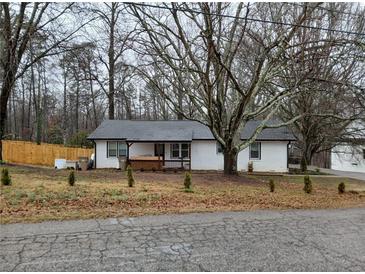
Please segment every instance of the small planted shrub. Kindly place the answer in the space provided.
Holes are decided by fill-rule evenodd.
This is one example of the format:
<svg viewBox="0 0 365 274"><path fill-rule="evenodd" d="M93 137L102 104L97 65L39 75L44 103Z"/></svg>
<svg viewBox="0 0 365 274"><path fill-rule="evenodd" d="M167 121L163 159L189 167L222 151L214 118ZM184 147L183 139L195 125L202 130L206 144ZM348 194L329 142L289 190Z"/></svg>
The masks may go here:
<svg viewBox="0 0 365 274"><path fill-rule="evenodd" d="M3 168L5 169L2 169L1 178L1 184L5 186L11 185L12 181L11 183L11 178L9 174L9 172L7 168Z"/></svg>
<svg viewBox="0 0 365 274"><path fill-rule="evenodd" d="M71 171L69 174L68 179L68 183L70 186L74 186L76 180L74 171Z"/></svg>
<svg viewBox="0 0 365 274"><path fill-rule="evenodd" d="M275 190L275 184L273 179L270 179L269 184L270 192L274 192Z"/></svg>
<svg viewBox="0 0 365 274"><path fill-rule="evenodd" d="M185 174L184 183L184 188L186 192L188 192L192 190L191 188L192 186L192 177L190 172L186 172Z"/></svg>
<svg viewBox="0 0 365 274"><path fill-rule="evenodd" d="M130 165L128 165L127 170L127 175L128 185L129 187L133 187L135 183L135 181L133 175L133 171Z"/></svg>
<svg viewBox="0 0 365 274"><path fill-rule="evenodd" d="M346 183L343 182L339 183L338 188L339 195L340 194L346 193L345 192L345 184Z"/></svg>
<svg viewBox="0 0 365 274"><path fill-rule="evenodd" d="M303 187L304 192L309 194L312 193L312 183L308 175L307 175L305 176L304 177L304 189Z"/></svg>

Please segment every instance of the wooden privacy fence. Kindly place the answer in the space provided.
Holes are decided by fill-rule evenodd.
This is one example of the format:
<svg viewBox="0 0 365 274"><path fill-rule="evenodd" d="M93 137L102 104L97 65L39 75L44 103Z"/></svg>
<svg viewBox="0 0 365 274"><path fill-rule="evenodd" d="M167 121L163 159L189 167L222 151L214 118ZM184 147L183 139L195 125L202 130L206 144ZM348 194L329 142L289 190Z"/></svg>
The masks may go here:
<svg viewBox="0 0 365 274"><path fill-rule="evenodd" d="M54 166L54 161L56 158L60 158L68 160L78 160L79 157L90 157L94 150L92 149L66 147L62 145L59 145L43 143L40 146L32 142L18 141L14 141L6 140L2 141L3 145L3 158L6 162L39 165Z"/></svg>

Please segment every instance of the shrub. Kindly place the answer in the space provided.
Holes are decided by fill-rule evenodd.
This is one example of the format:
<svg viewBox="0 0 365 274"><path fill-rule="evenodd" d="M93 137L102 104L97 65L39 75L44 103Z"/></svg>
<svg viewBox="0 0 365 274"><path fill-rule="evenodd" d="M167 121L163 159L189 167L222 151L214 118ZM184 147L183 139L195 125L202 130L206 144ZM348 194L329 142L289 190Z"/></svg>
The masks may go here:
<svg viewBox="0 0 365 274"><path fill-rule="evenodd" d="M186 172L185 175L184 182L184 186L185 190L191 190L192 183L192 179L191 174L190 172Z"/></svg>
<svg viewBox="0 0 365 274"><path fill-rule="evenodd" d="M308 175L307 175L305 176L304 177L304 189L303 187L304 192L309 194L312 193L312 183Z"/></svg>
<svg viewBox="0 0 365 274"><path fill-rule="evenodd" d="M70 186L74 186L76 180L74 171L71 171L69 174L68 179L68 183Z"/></svg>
<svg viewBox="0 0 365 274"><path fill-rule="evenodd" d="M275 184L273 179L270 179L269 184L270 192L274 192L275 190Z"/></svg>
<svg viewBox="0 0 365 274"><path fill-rule="evenodd" d="M343 194L345 191L345 184L346 183L342 182L338 185L338 190L339 194Z"/></svg>
<svg viewBox="0 0 365 274"><path fill-rule="evenodd" d="M11 185L12 181L11 183L11 178L9 174L9 172L7 168L3 168L5 169L2 169L1 180L1 184L5 186L10 185Z"/></svg>
<svg viewBox="0 0 365 274"><path fill-rule="evenodd" d="M128 185L129 187L133 187L135 182L134 178L133 177L133 171L130 165L128 165L127 170L127 175Z"/></svg>

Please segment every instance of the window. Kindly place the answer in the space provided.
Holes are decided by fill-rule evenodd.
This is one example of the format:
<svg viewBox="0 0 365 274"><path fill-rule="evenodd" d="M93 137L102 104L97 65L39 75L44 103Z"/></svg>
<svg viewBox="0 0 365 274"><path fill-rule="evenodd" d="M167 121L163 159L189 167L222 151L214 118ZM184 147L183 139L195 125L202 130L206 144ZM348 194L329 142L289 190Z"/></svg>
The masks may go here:
<svg viewBox="0 0 365 274"><path fill-rule="evenodd" d="M184 158L188 158L189 156L189 144L181 144L181 157Z"/></svg>
<svg viewBox="0 0 365 274"><path fill-rule="evenodd" d="M171 144L170 147L170 157L171 159L176 158L188 158L189 156L189 144L181 144L175 143L177 144Z"/></svg>
<svg viewBox="0 0 365 274"><path fill-rule="evenodd" d="M259 142L255 142L250 145L250 159L254 159L259 160L261 159L261 143Z"/></svg>
<svg viewBox="0 0 365 274"><path fill-rule="evenodd" d="M365 159L365 149L363 149L363 159Z"/></svg>
<svg viewBox="0 0 365 274"><path fill-rule="evenodd" d="M221 144L218 142L216 144L216 153L218 154L223 153L223 149Z"/></svg>
<svg viewBox="0 0 365 274"><path fill-rule="evenodd" d="M118 142L118 155L119 157L123 156L127 156L127 144L123 142Z"/></svg>
<svg viewBox="0 0 365 274"><path fill-rule="evenodd" d="M114 157L127 156L127 144L123 142L119 142L112 141L108 142L107 143L107 157Z"/></svg>
<svg viewBox="0 0 365 274"><path fill-rule="evenodd" d="M173 158L179 158L179 144L171 144L170 147L170 157Z"/></svg>
<svg viewBox="0 0 365 274"><path fill-rule="evenodd" d="M117 142L107 142L107 157L116 157L117 155Z"/></svg>

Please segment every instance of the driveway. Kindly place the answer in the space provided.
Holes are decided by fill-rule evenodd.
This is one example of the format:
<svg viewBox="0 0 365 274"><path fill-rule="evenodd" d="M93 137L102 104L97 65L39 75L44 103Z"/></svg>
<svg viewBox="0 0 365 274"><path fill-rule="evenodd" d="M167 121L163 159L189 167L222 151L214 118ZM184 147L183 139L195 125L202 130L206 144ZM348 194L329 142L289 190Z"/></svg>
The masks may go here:
<svg viewBox="0 0 365 274"><path fill-rule="evenodd" d="M354 179L363 180L365 184L365 172L359 172L341 171L331 169L319 168L321 172L330 174L335 175L341 177L345 177ZM313 166L308 166L308 169L311 170L315 170L319 167ZM293 168L300 168L300 166L298 165L292 165L291 163L290 167Z"/></svg>
<svg viewBox="0 0 365 274"><path fill-rule="evenodd" d="M257 211L154 216L131 218L96 220L53 222L34 224L22 224L2 225L0 239L0 271L365 271L365 207L356 209L324 210Z"/></svg>
<svg viewBox="0 0 365 274"><path fill-rule="evenodd" d="M322 172L331 174L343 177L353 178L354 179L363 180L365 183L365 171L364 173L360 172L354 172L344 171L340 171L331 169L327 169L321 168L320 169Z"/></svg>

